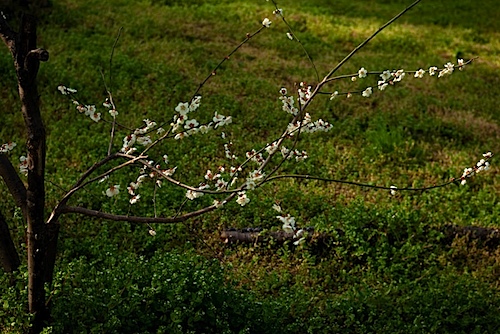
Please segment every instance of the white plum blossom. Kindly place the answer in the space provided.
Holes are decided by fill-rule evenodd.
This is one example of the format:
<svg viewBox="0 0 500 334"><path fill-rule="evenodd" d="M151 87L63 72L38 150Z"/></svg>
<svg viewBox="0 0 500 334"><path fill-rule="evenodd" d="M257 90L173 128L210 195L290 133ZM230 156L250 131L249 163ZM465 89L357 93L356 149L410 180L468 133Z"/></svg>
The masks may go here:
<svg viewBox="0 0 500 334"><path fill-rule="evenodd" d="M391 74L394 76L393 82L397 82L401 81L404 77L406 73L405 73L403 69L401 69Z"/></svg>
<svg viewBox="0 0 500 334"><path fill-rule="evenodd" d="M106 108L110 109L114 106L113 105L108 97L107 99L106 97L105 102L103 102L103 106Z"/></svg>
<svg viewBox="0 0 500 334"><path fill-rule="evenodd" d="M439 69L435 66L431 66L430 68L429 66L429 74L430 76L434 76L436 72Z"/></svg>
<svg viewBox="0 0 500 334"><path fill-rule="evenodd" d="M189 200L193 200L200 197L204 195L202 192L196 192L191 190L187 190L186 195L186 196Z"/></svg>
<svg viewBox="0 0 500 334"><path fill-rule="evenodd" d="M56 88L62 93L60 94L66 95L73 94L77 92L77 90L75 89L70 88L63 85L60 85Z"/></svg>
<svg viewBox="0 0 500 334"><path fill-rule="evenodd" d="M397 187L395 186L390 186L390 194L393 196L397 195L396 194Z"/></svg>
<svg viewBox="0 0 500 334"><path fill-rule="evenodd" d="M336 97L338 96L339 92L337 91L335 91L331 94L330 99L331 100L332 100Z"/></svg>
<svg viewBox="0 0 500 334"><path fill-rule="evenodd" d="M284 146L281 146L280 150L283 158L291 159L289 158L291 158L290 151L289 149Z"/></svg>
<svg viewBox="0 0 500 334"><path fill-rule="evenodd" d="M312 87L304 82L300 82L300 87L298 91L299 95L299 100L300 104L304 105L311 97L312 94L311 89Z"/></svg>
<svg viewBox="0 0 500 334"><path fill-rule="evenodd" d="M280 215L276 216L282 223L283 221L282 229L287 233L293 233L295 230L295 217L294 217L289 214L285 215L287 216L282 216Z"/></svg>
<svg viewBox="0 0 500 334"><path fill-rule="evenodd" d="M224 144L224 149L226 158L233 160L237 159L236 155L232 154L230 147L232 146L232 142L229 142Z"/></svg>
<svg viewBox="0 0 500 334"><path fill-rule="evenodd" d="M150 136L142 136L137 138L137 142L139 145L146 146L150 145L152 142L152 138L151 140Z"/></svg>
<svg viewBox="0 0 500 334"><path fill-rule="evenodd" d="M129 152L132 148L134 144L135 144L137 140L137 136L135 134L131 134L126 136L125 136L123 140L123 145L121 151L122 152Z"/></svg>
<svg viewBox="0 0 500 334"><path fill-rule="evenodd" d="M95 122L99 122L99 121L101 118L101 113L98 113L94 111L94 112L89 113L89 117Z"/></svg>
<svg viewBox="0 0 500 334"><path fill-rule="evenodd" d="M250 200L247 196L245 191L241 191L239 192L238 193L238 197L236 201L239 205L243 207L244 206L250 202Z"/></svg>
<svg viewBox="0 0 500 334"><path fill-rule="evenodd" d="M213 120L215 130L216 129L221 126L223 126L232 123L232 117L230 116L226 116L219 114L216 111L214 114Z"/></svg>
<svg viewBox="0 0 500 334"><path fill-rule="evenodd" d="M251 160L252 161L257 163L260 164L264 162L264 158L262 154L263 153L257 153L253 148L252 151L246 152L246 158Z"/></svg>
<svg viewBox="0 0 500 334"><path fill-rule="evenodd" d="M417 71L416 72L414 76L416 78L423 78L423 77L426 72L425 70L421 69L420 69Z"/></svg>
<svg viewBox="0 0 500 334"><path fill-rule="evenodd" d="M386 70L381 74L380 75L380 76L384 82L391 78L392 76L391 71L387 70Z"/></svg>
<svg viewBox="0 0 500 334"><path fill-rule="evenodd" d="M262 25L267 28L269 28L272 22L267 18L266 18L262 21Z"/></svg>
<svg viewBox="0 0 500 334"><path fill-rule="evenodd" d="M2 144L0 147L0 154L3 153L7 153L13 150L17 145L15 142L9 142Z"/></svg>
<svg viewBox="0 0 500 334"><path fill-rule="evenodd" d="M171 176L176 172L177 166L174 167L169 169L167 169L162 171L162 174L165 176Z"/></svg>
<svg viewBox="0 0 500 334"><path fill-rule="evenodd" d="M198 129L200 133L204 134L209 133L207 132L211 129L212 123L207 124L209 125L200 125Z"/></svg>
<svg viewBox="0 0 500 334"><path fill-rule="evenodd" d="M183 115L187 115L188 112L189 114L189 104L184 102L180 102L175 109L175 111L179 112L179 114Z"/></svg>
<svg viewBox="0 0 500 334"><path fill-rule="evenodd" d="M251 190L255 189L256 185L256 183L260 182L265 176L265 174L264 172L257 170L255 170L251 172L250 171L249 175L246 180L246 189Z"/></svg>
<svg viewBox="0 0 500 334"><path fill-rule="evenodd" d="M197 127L198 127L199 124L197 120L195 119L189 119L191 120L187 120L184 126L185 129L193 129Z"/></svg>
<svg viewBox="0 0 500 334"><path fill-rule="evenodd" d="M368 72L367 71L364 67L360 67L362 68L358 71L358 74L359 78L364 78L366 77Z"/></svg>
<svg viewBox="0 0 500 334"><path fill-rule="evenodd" d="M388 85L388 83L382 80L383 81L378 81L378 89L382 91L385 90L385 89Z"/></svg>
<svg viewBox="0 0 500 334"><path fill-rule="evenodd" d="M189 105L189 111L192 112L198 109L200 105L201 100L201 96L195 96L192 100Z"/></svg>
<svg viewBox="0 0 500 334"><path fill-rule="evenodd" d="M308 158L308 155L306 151L302 151L294 150L292 156L294 156L297 162L299 162L303 161Z"/></svg>
<svg viewBox="0 0 500 334"><path fill-rule="evenodd" d="M114 109L110 109L109 112L109 113L112 117L116 117L118 115L118 111Z"/></svg>
<svg viewBox="0 0 500 334"><path fill-rule="evenodd" d="M106 194L108 197L112 197L117 195L119 194L119 190L120 186L118 185L112 185L111 187L106 190Z"/></svg>
<svg viewBox="0 0 500 334"><path fill-rule="evenodd" d="M272 142L271 144L267 144L267 147L266 145L265 149L268 154L272 154L278 149L278 145L277 142Z"/></svg>
<svg viewBox="0 0 500 334"><path fill-rule="evenodd" d="M292 243L296 246L297 246L305 242L306 238L305 240L305 237L300 237L299 239ZM300 231L302 231L301 229Z"/></svg>
<svg viewBox="0 0 500 334"><path fill-rule="evenodd" d="M140 197L140 195L138 194L133 196L132 196L129 201L131 205L132 204L136 204L139 201Z"/></svg>
<svg viewBox="0 0 500 334"><path fill-rule="evenodd" d="M228 183L228 182L223 179L224 178L220 178L216 180L215 183L216 190L221 190L226 188Z"/></svg>
<svg viewBox="0 0 500 334"><path fill-rule="evenodd" d="M365 97L370 97L373 91L372 92L372 87L370 87L366 88L362 93L362 96Z"/></svg>
<svg viewBox="0 0 500 334"><path fill-rule="evenodd" d="M217 173L213 173L211 170L207 170L205 175L205 179L209 181L216 180L221 177L221 174Z"/></svg>
<svg viewBox="0 0 500 334"><path fill-rule="evenodd" d="M293 35L289 32L286 33L286 34L288 38L288 39L293 40Z"/></svg>
<svg viewBox="0 0 500 334"><path fill-rule="evenodd" d="M298 112L298 108L294 107L294 97L292 96L287 97L284 93L283 96L281 96L278 98L282 101L283 105L282 110L286 112L295 116Z"/></svg>
<svg viewBox="0 0 500 334"><path fill-rule="evenodd" d="M470 168L464 168L463 175L462 173L461 180L461 184L464 185L466 184L466 178L468 178L474 175L474 169L469 167Z"/></svg>
<svg viewBox="0 0 500 334"><path fill-rule="evenodd" d="M19 169L21 174L25 175L25 177L28 173L28 161L27 157L23 155L19 158L20 162Z"/></svg>
<svg viewBox="0 0 500 334"><path fill-rule="evenodd" d="M272 207L275 211L279 212L282 212L282 209L280 205L276 203L275 204L274 203Z"/></svg>
<svg viewBox="0 0 500 334"><path fill-rule="evenodd" d="M215 199L213 202L213 204L215 207L216 208L221 208L225 203L224 201L220 201Z"/></svg>
<svg viewBox="0 0 500 334"><path fill-rule="evenodd" d="M439 72L438 77L438 78L444 76L444 75L448 75L452 73L453 73L454 69L454 64L450 62L448 62L448 63L444 65L444 69Z"/></svg>
<svg viewBox="0 0 500 334"><path fill-rule="evenodd" d="M189 136L190 135L186 132L183 132L176 134L174 138L175 140L179 140Z"/></svg>

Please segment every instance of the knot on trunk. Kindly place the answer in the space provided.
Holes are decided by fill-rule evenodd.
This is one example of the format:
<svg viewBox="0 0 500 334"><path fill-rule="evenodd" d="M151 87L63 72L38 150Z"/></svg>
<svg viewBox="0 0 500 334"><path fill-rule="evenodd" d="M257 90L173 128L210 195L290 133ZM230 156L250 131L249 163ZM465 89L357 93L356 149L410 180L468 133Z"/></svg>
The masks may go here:
<svg viewBox="0 0 500 334"><path fill-rule="evenodd" d="M49 52L46 50L42 48L39 48L29 51L26 57L27 58L26 61L27 63L33 60L41 61L45 62L48 61L49 57Z"/></svg>

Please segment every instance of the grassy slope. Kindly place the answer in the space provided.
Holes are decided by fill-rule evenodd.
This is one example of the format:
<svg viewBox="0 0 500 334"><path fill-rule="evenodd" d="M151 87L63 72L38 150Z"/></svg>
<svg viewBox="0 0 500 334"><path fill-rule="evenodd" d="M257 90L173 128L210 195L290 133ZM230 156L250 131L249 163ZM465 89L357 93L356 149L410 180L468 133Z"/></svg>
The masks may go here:
<svg viewBox="0 0 500 334"><path fill-rule="evenodd" d="M417 293L431 287L446 290L456 286L455 275L463 275L465 292L473 280L485 281L497 301L498 255L488 256L480 249L472 258L470 245L457 242L454 248L439 247L439 236L427 234L429 227L448 223L497 227L500 212L498 166L463 187L451 187L419 194L400 194L393 198L385 192L314 182L285 181L265 186L250 197L252 201L243 210L235 204L182 226L157 226L158 236L152 241L141 227L136 229L125 224L95 223L69 216L64 223L61 266L75 256L95 256L112 244L113 251L149 253L159 250L196 248L202 254L222 259L228 279L263 296L315 300L300 307L315 305L336 315L358 299L369 306L379 303L405 308L404 297L425 299ZM499 152L500 115L495 98L499 95L500 52L498 10L493 0L476 7L475 2L425 1L357 54L340 73L353 73L363 66L370 70L399 69L414 70L462 58L481 57L472 66L447 78L405 79L402 84L368 99L359 98L330 100L319 96L308 111L315 117L329 120L335 128L326 134L303 136L298 147L307 150L311 158L301 165L287 165L284 170L384 185L417 186L438 183L461 174L462 168L475 162L484 151ZM56 91L59 82L78 89L84 103L99 103L105 95L99 69L108 66L110 51L119 27L124 27L113 61L113 85L121 122L138 126L144 117L168 122L177 103L188 99L198 84L224 56L272 10L269 3L241 1L138 2L114 1L58 1L43 17L39 44L51 51L51 60L40 69L40 88L49 136L48 171L51 182L65 188L95 159L105 154L108 127L80 117ZM292 90L297 81L315 82L315 75L298 45L287 40L284 25L275 20L271 28L237 52L202 91L203 101L199 118L208 117L215 111L234 117L234 124L225 129L238 155L273 140L287 123L277 99L280 86ZM321 76L328 72L341 58L405 5L405 1L336 1L333 7L329 1L280 2L290 23L313 58ZM270 206L277 200L304 225L310 225L327 232L339 227L348 233L327 255L306 250L293 251L285 247L224 249L214 232L228 226L262 226L270 229L280 226ZM205 170L225 163L221 149L224 140L215 134L164 148L179 167L180 179L200 181ZM0 53L2 126L0 132L3 142L11 138L22 143L22 121L18 113L12 74L8 71L10 59L5 50ZM125 195L110 203L88 191L77 202L112 211L114 206L127 210ZM356 83L342 82L330 90L349 90L375 84L377 77ZM158 202L179 204L184 194L167 189ZM53 206L61 191L49 185L49 203ZM142 208L134 208L134 213L152 214L145 195ZM113 180L123 185L131 179L122 174ZM158 209L167 215L171 210L166 204ZM467 293L457 289L457 298ZM375 308L375 317L385 318ZM398 315L388 314L386 319L395 319ZM197 205L188 203L187 210ZM20 145L15 153L22 154Z"/></svg>

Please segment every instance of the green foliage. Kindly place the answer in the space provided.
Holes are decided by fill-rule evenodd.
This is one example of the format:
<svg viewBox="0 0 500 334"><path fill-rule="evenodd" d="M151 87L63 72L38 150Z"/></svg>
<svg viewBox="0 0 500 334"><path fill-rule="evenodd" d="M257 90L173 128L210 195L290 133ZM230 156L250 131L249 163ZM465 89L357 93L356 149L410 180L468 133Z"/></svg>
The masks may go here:
<svg viewBox="0 0 500 334"><path fill-rule="evenodd" d="M182 254L158 252L149 258L122 252L106 252L105 257L96 261L90 261L82 257L64 265L63 271L58 271L55 281L53 319L52 327L55 332L128 333L230 333L263 332L274 327L270 319L262 318L263 312L252 293L241 293L227 285L223 270L217 261L206 259L188 252Z"/></svg>
<svg viewBox="0 0 500 334"><path fill-rule="evenodd" d="M493 160L492 170L461 187L454 186L422 193L387 192L311 181L278 181L249 194L252 201L243 208L233 202L215 212L184 224L153 226L158 235L151 237L144 226L98 221L71 215L62 218L60 250L54 284L47 292L54 312L48 332L169 333L387 333L494 333L499 331L498 310L500 306L498 250L482 250L462 240L445 243L441 227L449 224L497 227L500 214L498 168ZM203 98L198 117L209 117L216 110L235 119L223 140L218 133L195 137L160 148L179 169L176 176L193 184L203 181L204 171L228 164L221 148L230 139L236 154L243 157L245 152L280 136L288 121L277 99L279 87L284 86L291 92L298 81L316 82L315 76L299 45L287 40L285 26L272 16L270 2L151 0L131 3L123 0L97 1L64 0L43 11L39 45L50 50L51 60L40 67L39 84L43 114L49 138L47 164L47 206L49 211L86 168L106 154L110 126L84 118L55 90L59 83L78 89L81 102L99 105L106 96L100 70L109 78L109 56L119 28L124 28L114 53L111 84L121 123L134 128L147 118L169 123L178 102L187 100L213 67L268 15L274 23L232 57L201 91ZM314 118L330 120L334 129L327 134L302 135L296 148L308 150L310 157L304 164L283 164L285 173L301 173L388 186L423 186L444 182L459 175L486 151L500 152L499 74L499 22L495 16L496 1L448 1L423 2L356 55L339 74L354 73L362 66L370 70L398 69L415 70L461 58L481 57L475 63L449 77L416 79L408 75L401 83L367 99L356 96L329 101L328 95L316 97L309 110ZM312 56L321 75L326 73L364 38L409 3L401 0L366 2L310 0L280 2L287 19ZM276 201L297 218L299 226L314 226L317 232L335 236L325 245L308 244L294 247L288 243L229 247L220 244L219 231L226 227L260 226L270 230L281 228L272 205ZM141 188L142 206L130 206L124 186L138 175L132 168L111 177L108 184L122 184L122 193L112 200L101 194L107 183L86 187L72 203L96 210L152 216L153 181ZM24 152L22 126L12 60L5 48L0 51L0 108L2 112L1 143L11 139L19 143L10 157L14 164ZM25 266L21 267L12 288L7 274L0 273L0 331L22 333L27 331ZM157 215L172 216L185 199L184 191L164 186L157 191ZM18 249L24 249L23 226L9 199L0 204L9 221ZM377 75L355 81L336 81L324 89L348 91L376 85ZM182 208L187 211L212 202L214 197L206 195L197 202L189 202ZM120 130L113 148L118 149L125 130ZM0 185L0 196L10 198L5 187Z"/></svg>

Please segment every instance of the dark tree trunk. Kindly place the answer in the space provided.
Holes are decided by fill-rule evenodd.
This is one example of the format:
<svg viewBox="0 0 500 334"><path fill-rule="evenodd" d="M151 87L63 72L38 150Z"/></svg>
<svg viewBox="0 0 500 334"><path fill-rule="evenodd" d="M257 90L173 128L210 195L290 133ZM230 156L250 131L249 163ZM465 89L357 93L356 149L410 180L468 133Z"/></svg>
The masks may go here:
<svg viewBox="0 0 500 334"><path fill-rule="evenodd" d="M28 300L29 312L35 315L31 332L38 333L43 329L43 322L47 319L48 315L45 303L45 291L44 287L46 275L44 266L46 251L49 242L44 219L45 193L44 180L46 149L46 137L45 130L39 107L39 98L36 80L40 62L49 60L47 51L37 48L36 17L29 15L22 15L21 26L16 45L15 63L18 80L18 88L28 137L27 141L28 183L26 195L27 221L28 283Z"/></svg>
<svg viewBox="0 0 500 334"><path fill-rule="evenodd" d="M28 171L27 186L25 186L14 171L13 167L5 156L0 157L0 174L6 183L17 205L21 208L27 224L27 229L28 299L29 312L35 314L30 333L40 333L48 316L44 287L46 283L51 283L54 267L59 226L56 222L46 225L44 212L45 200L44 175L45 171L46 147L46 133L39 106L39 97L36 80L40 62L47 61L49 56L46 50L37 48L36 17L27 13L35 13L39 3L33 3L30 9L28 1L20 1L14 8L16 12L24 12L21 18L19 32L12 30L4 17L0 17L0 36L12 54L18 81L19 98L22 106L21 111L25 122ZM3 223L2 235L0 240L2 253L8 254L2 258L2 265L8 269L17 263L12 251L10 234L3 232L7 226L3 218ZM3 258L6 258L4 266Z"/></svg>

